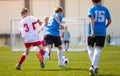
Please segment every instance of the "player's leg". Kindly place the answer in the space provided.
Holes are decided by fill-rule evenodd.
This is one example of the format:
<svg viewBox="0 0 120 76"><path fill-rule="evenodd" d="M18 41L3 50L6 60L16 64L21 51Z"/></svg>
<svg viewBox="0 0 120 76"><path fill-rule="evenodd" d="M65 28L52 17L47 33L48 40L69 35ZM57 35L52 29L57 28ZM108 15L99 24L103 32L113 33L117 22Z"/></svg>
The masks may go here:
<svg viewBox="0 0 120 76"><path fill-rule="evenodd" d="M53 44L48 44L50 45L46 45L46 53L48 53L48 58L46 55L46 60L47 58L50 59L51 58L51 54L53 46Z"/></svg>
<svg viewBox="0 0 120 76"><path fill-rule="evenodd" d="M49 35L45 35L44 37L45 43L45 53L44 57L45 61L49 56L49 52L50 53L53 42L52 41L53 36Z"/></svg>
<svg viewBox="0 0 120 76"><path fill-rule="evenodd" d="M67 41L66 44L66 50L68 53L69 45L69 41Z"/></svg>
<svg viewBox="0 0 120 76"><path fill-rule="evenodd" d="M91 62L92 62L94 53L94 51L93 47L88 46L87 48L89 57Z"/></svg>
<svg viewBox="0 0 120 76"><path fill-rule="evenodd" d="M32 44L26 43L25 44L26 50L21 56L17 64L16 65L16 69L19 70L21 69L21 66L24 61L26 57L29 53L29 52L31 45Z"/></svg>
<svg viewBox="0 0 120 76"><path fill-rule="evenodd" d="M91 62L92 64L94 53L93 47L94 47L95 38L89 37L88 38L88 48L87 46L88 54ZM94 66L91 65L90 69L89 67L90 74L91 76L95 76Z"/></svg>
<svg viewBox="0 0 120 76"><path fill-rule="evenodd" d="M63 39L62 46L64 48L61 48L65 51L66 50L65 41Z"/></svg>
<svg viewBox="0 0 120 76"><path fill-rule="evenodd" d="M56 48L58 48L57 52L58 58L58 65L61 67L65 67L65 66L62 62L62 46L61 45Z"/></svg>
<svg viewBox="0 0 120 76"><path fill-rule="evenodd" d="M48 59L50 57L51 45L51 44L47 45L46 44L45 51L44 60Z"/></svg>
<svg viewBox="0 0 120 76"><path fill-rule="evenodd" d="M67 53L67 41L64 41L65 50Z"/></svg>
<svg viewBox="0 0 120 76"><path fill-rule="evenodd" d="M51 56L51 52L53 47L53 44L52 44L50 45L49 46L49 52L48 57L50 60Z"/></svg>
<svg viewBox="0 0 120 76"><path fill-rule="evenodd" d="M61 67L65 67L65 66L62 62L62 42L59 36L55 36L53 39L53 41L55 45L55 47L59 48L58 49L57 53L58 57L58 65Z"/></svg>
<svg viewBox="0 0 120 76"><path fill-rule="evenodd" d="M94 50L94 54L92 64L94 67L95 69L97 67L100 54L101 48L102 47L96 46Z"/></svg>
<svg viewBox="0 0 120 76"><path fill-rule="evenodd" d="M45 40L42 40L41 43L44 47L45 45ZM51 50L49 52L48 58L50 58ZM50 45L52 47L50 49L53 47ZM46 51L45 52L46 54ZM45 58L45 60L46 60L46 59Z"/></svg>
<svg viewBox="0 0 120 76"><path fill-rule="evenodd" d="M44 50L42 45L38 45L37 47L39 48L39 52L35 55L38 57L40 64L41 68L44 68L45 66L43 57L44 53Z"/></svg>
<svg viewBox="0 0 120 76"><path fill-rule="evenodd" d="M36 42L35 43L34 41L33 46L37 46L39 48L39 52L37 52L36 56L37 56L40 63L41 68L44 68L44 64L43 59L44 51L43 44L39 41Z"/></svg>
<svg viewBox="0 0 120 76"><path fill-rule="evenodd" d="M105 39L105 37L103 36L100 36L96 37L96 47L95 47L93 59L92 63L93 67L94 65L95 71L97 74L98 67L98 63L101 49L102 48L104 47Z"/></svg>
<svg viewBox="0 0 120 76"><path fill-rule="evenodd" d="M88 37L88 48L87 46L88 53L91 63L92 63L94 52L94 48L93 50L95 39L96 38Z"/></svg>

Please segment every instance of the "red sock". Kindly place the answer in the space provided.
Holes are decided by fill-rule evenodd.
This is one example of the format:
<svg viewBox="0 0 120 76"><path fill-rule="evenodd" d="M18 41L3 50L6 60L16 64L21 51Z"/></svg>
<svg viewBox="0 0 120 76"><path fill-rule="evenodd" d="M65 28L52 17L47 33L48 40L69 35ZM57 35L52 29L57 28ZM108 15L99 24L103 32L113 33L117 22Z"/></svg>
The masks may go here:
<svg viewBox="0 0 120 76"><path fill-rule="evenodd" d="M22 64L25 59L26 56L24 55L22 55L18 63L21 64Z"/></svg>
<svg viewBox="0 0 120 76"><path fill-rule="evenodd" d="M41 55L44 55L44 50L41 49L39 52Z"/></svg>

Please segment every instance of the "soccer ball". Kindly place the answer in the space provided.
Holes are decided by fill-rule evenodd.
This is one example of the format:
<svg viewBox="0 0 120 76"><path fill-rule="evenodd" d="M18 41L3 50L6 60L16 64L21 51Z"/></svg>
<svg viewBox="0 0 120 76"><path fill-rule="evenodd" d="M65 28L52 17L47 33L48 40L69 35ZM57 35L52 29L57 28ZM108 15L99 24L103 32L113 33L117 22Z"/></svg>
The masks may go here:
<svg viewBox="0 0 120 76"><path fill-rule="evenodd" d="M62 56L62 63L66 65L69 63L69 59L65 56Z"/></svg>

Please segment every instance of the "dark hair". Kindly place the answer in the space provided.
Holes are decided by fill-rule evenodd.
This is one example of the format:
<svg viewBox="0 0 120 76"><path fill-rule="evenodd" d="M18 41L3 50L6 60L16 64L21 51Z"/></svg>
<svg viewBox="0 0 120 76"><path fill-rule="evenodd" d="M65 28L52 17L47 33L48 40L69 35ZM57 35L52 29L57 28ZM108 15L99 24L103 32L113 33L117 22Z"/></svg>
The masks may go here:
<svg viewBox="0 0 120 76"><path fill-rule="evenodd" d="M92 2L97 3L101 2L101 0L92 0Z"/></svg>
<svg viewBox="0 0 120 76"><path fill-rule="evenodd" d="M21 15L24 15L30 11L26 8L23 8L21 11Z"/></svg>
<svg viewBox="0 0 120 76"><path fill-rule="evenodd" d="M54 9L55 13L58 13L63 12L63 8L61 7L57 7Z"/></svg>

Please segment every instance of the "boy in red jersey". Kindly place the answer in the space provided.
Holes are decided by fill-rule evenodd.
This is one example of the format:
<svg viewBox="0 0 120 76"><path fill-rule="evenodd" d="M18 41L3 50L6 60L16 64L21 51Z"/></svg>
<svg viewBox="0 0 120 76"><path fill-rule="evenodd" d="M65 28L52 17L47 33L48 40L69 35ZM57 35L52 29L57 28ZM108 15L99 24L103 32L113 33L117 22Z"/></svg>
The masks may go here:
<svg viewBox="0 0 120 76"><path fill-rule="evenodd" d="M23 8L21 12L21 15L23 19L20 21L20 27L19 27L20 29L20 33L24 41L24 43L26 50L22 55L20 58L20 59L17 64L16 67L17 70L20 70L21 68L21 66L26 57L29 53L31 45L32 46L36 46L41 50L36 54L40 62L41 68L45 68L44 67L43 57L42 57L44 54L43 46L41 44L39 36L37 30L36 32L35 24L38 23L40 25L43 23L37 18L33 16L30 16L29 11L27 8Z"/></svg>

